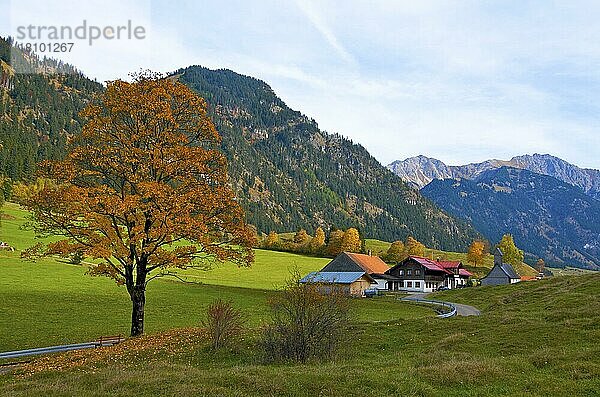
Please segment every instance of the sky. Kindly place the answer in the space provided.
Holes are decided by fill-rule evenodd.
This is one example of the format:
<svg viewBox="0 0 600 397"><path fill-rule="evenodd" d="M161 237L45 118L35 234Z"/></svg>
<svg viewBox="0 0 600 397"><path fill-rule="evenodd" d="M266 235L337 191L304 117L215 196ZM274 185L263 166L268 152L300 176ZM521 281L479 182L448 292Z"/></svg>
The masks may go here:
<svg viewBox="0 0 600 397"><path fill-rule="evenodd" d="M421 154L455 165L495 158L507 159L520 154L551 153L579 166L600 169L600 23L600 1L497 1L307 0L131 1L127 0L79 1L0 0L3 12L0 18L0 34L16 36L18 26L80 26L85 19L87 25L110 27L125 25L144 27L144 39L120 39L76 40L71 53L45 54L72 63L89 76L101 81L123 78L140 69L168 72L191 65L228 69L265 80L289 106L315 119L323 130L339 133L364 146L383 164ZM20 42L36 42L30 36Z"/></svg>

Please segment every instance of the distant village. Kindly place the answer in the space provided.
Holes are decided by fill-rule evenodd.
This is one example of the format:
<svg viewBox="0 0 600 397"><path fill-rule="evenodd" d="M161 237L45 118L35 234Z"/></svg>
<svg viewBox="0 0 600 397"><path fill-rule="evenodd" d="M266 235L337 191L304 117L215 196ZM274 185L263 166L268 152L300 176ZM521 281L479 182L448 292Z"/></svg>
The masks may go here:
<svg viewBox="0 0 600 397"><path fill-rule="evenodd" d="M435 260L420 256L409 256L394 266L390 267L378 256L347 252L342 252L319 271L310 273L301 279L300 283L318 283L326 285L337 285L346 293L353 296L368 296L374 292L397 291L416 293L425 293L466 287L472 285L472 274L465 267L461 261L451 261ZM494 253L494 265L487 275L480 280L481 285L497 285L512 284L520 282L521 278L512 265L503 262L503 253L498 247Z"/></svg>

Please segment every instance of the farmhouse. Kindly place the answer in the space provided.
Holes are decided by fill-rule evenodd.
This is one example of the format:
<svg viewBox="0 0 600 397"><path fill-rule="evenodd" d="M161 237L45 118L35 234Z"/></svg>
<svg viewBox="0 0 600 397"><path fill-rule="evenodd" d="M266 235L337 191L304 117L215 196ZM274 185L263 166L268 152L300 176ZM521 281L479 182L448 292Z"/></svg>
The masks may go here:
<svg viewBox="0 0 600 397"><path fill-rule="evenodd" d="M382 259L377 256L346 252L343 252L336 257L321 270L321 272L364 272L374 279L372 288L383 289L387 289L387 281L391 278L385 274L390 268Z"/></svg>
<svg viewBox="0 0 600 397"><path fill-rule="evenodd" d="M355 296L362 296L365 290L370 288L375 281L371 276L364 271L352 272L327 272L321 271L319 272L312 272L300 280L300 283L319 283L323 293L330 293L332 288L340 288L343 293Z"/></svg>
<svg viewBox="0 0 600 397"><path fill-rule="evenodd" d="M492 285L513 284L521 281L521 278L511 265L507 263L503 263L503 254L501 250L497 248L494 254L494 266L490 271L485 277L481 279L481 285Z"/></svg>
<svg viewBox="0 0 600 397"><path fill-rule="evenodd" d="M390 277L388 280L387 289L391 291L403 291L430 292L434 291L440 287L446 287L450 289L465 286L469 278L472 274L466 270L461 261L435 261L424 257L414 256L409 256L401 262L387 271L386 274Z"/></svg>

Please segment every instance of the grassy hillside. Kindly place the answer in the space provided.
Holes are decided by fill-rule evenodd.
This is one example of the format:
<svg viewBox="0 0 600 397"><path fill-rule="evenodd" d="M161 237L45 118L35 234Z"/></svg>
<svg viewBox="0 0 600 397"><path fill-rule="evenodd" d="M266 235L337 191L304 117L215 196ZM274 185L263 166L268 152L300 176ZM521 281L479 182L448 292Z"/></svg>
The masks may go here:
<svg viewBox="0 0 600 397"><path fill-rule="evenodd" d="M443 260L454 260L463 262L466 268L474 274L477 279L485 276L493 266L493 255L489 254L485 257L483 266L476 267L472 266L467 262L466 253L450 252L427 248L426 251L426 256L434 258L440 258ZM379 255L387 251L391 243L373 239L367 239L365 245L367 250L371 250L375 255ZM522 276L535 276L539 273L530 266L525 263L522 263L514 269Z"/></svg>
<svg viewBox="0 0 600 397"><path fill-rule="evenodd" d="M129 330L130 302L126 291L107 278L95 278L85 275L86 266L74 266L50 258L33 263L20 260L18 251L13 253L0 251L0 351L92 340L100 336L120 333L127 334ZM296 268L303 274L320 268L329 260L286 253L257 250L256 261L251 268L240 268L228 264L206 271L193 270L182 273L191 283L157 280L149 284L146 318L146 330L151 333L178 327L185 327L198 325L207 304L217 298L230 300L247 314L254 326L258 325L267 315L266 299L290 277L290 272ZM433 315L430 310L388 300L373 303L355 300L356 314L359 319L375 321ZM33 233L21 229L27 213L14 204L8 202L3 209L4 217L0 231L0 239L21 250L34 244Z"/></svg>
<svg viewBox="0 0 600 397"><path fill-rule="evenodd" d="M41 372L22 378L0 374L0 394L16 396L36 394L96 396L156 395L285 396L355 396L378 395L433 396L593 396L600 390L600 346L597 342L600 319L600 275L575 277L563 277L509 286L474 288L438 294L440 298L473 304L482 309L482 316L446 319L430 318L383 322L363 322L356 326L355 333L341 358L332 363L263 365L255 353L254 338L251 334L233 351L211 353L203 336L196 330L184 330L128 342L115 348L64 355L59 360L60 370L45 370L52 361L41 360L28 369Z"/></svg>

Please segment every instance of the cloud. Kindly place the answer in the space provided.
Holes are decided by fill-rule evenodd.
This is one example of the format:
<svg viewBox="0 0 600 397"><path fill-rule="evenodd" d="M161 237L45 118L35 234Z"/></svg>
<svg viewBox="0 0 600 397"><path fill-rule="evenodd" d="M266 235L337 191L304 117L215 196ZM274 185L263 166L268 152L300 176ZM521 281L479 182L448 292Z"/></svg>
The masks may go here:
<svg viewBox="0 0 600 397"><path fill-rule="evenodd" d="M113 21L130 18L148 25L149 37L142 43L104 43L66 58L91 76L103 79L121 77L139 68L169 71L192 64L232 70L265 80L290 106L316 119L323 129L343 134L364 145L382 163L419 154L434 156L451 163L478 161L491 157L510 157L527 152L546 151L579 165L600 168L600 53L599 2L550 3L539 1L518 2L436 1L338 0L258 0L251 2L232 0L170 3L120 0L95 1L59 7L35 0L13 0L11 8L19 7L21 16L76 21L84 14Z"/></svg>
<svg viewBox="0 0 600 397"><path fill-rule="evenodd" d="M337 53L345 61L350 64L355 64L356 62L352 55L345 49L331 29L325 21L322 15L318 10L314 3L310 0L295 0L298 7L327 42Z"/></svg>

